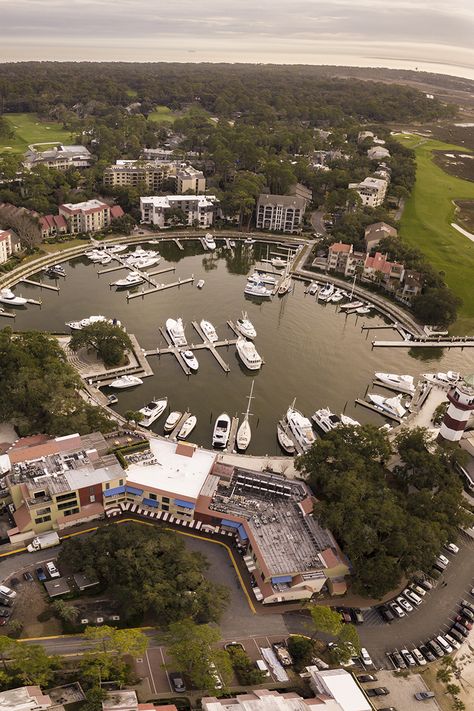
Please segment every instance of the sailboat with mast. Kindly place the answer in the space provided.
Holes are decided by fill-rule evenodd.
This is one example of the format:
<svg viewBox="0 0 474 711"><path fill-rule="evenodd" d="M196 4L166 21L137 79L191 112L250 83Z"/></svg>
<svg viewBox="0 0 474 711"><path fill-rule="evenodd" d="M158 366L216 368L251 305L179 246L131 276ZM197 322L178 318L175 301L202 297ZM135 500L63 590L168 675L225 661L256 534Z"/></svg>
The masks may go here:
<svg viewBox="0 0 474 711"><path fill-rule="evenodd" d="M238 430L236 440L237 449L240 451L245 451L248 447L250 443L251 439L251 429L249 421L251 400L253 399L254 380L252 381L250 393L248 397L248 405L245 413L244 413L244 418Z"/></svg>

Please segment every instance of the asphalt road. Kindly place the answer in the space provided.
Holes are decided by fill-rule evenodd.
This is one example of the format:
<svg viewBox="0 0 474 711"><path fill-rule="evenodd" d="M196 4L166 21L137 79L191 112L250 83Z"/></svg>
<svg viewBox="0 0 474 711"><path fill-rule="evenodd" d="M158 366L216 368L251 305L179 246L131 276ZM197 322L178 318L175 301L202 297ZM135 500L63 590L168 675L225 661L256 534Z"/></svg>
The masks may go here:
<svg viewBox="0 0 474 711"><path fill-rule="evenodd" d="M437 587L425 596L421 605L401 620L396 620L387 626L374 608L365 610L366 623L357 627L363 644L368 649L377 667L388 666L386 652L401 648L417 646L436 635L446 631L462 598L470 598L469 591L474 584L474 541L466 536L459 541L460 551L457 555L446 554L450 559L450 563L444 575L439 579ZM228 586L231 596L231 602L221 621L222 638L226 642L235 640L286 637L289 633L311 634L308 613L290 612L285 614L276 608L255 615L250 609L226 550L222 547L197 538L187 538L186 542L190 549L204 553L209 561L208 578ZM13 576L21 576L22 572L57 557L58 547L32 554L24 553L1 560L0 577L2 581L8 581ZM65 655L79 653L91 645L80 636L70 636L63 638L42 639L41 643L48 652ZM161 647L156 631L149 631L151 649ZM439 585L444 580L448 585Z"/></svg>

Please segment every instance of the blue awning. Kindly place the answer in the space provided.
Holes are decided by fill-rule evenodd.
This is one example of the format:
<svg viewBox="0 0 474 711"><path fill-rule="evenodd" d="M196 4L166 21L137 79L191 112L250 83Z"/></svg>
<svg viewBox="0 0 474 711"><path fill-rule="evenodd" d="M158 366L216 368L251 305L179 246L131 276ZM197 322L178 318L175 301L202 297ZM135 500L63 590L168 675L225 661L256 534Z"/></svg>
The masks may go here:
<svg viewBox="0 0 474 711"><path fill-rule="evenodd" d="M141 489L127 485L125 486L126 493L129 493L134 495L141 496L143 493L143 489Z"/></svg>
<svg viewBox="0 0 474 711"><path fill-rule="evenodd" d="M195 504L187 501L176 499L174 501L175 505L184 508L190 509L194 509L195 508Z"/></svg>
<svg viewBox="0 0 474 711"><path fill-rule="evenodd" d="M152 499L146 498L143 499L143 504L151 507L158 508L158 501Z"/></svg>
<svg viewBox="0 0 474 711"><path fill-rule="evenodd" d="M292 581L292 577L293 576L290 575L286 576L272 577L271 580L272 584L284 583L288 583Z"/></svg>
<svg viewBox="0 0 474 711"><path fill-rule="evenodd" d="M241 525L243 524L239 525L238 530L239 535L242 540L247 540L248 538L248 536L243 525Z"/></svg>
<svg viewBox="0 0 474 711"><path fill-rule="evenodd" d="M228 520L222 520L221 523L222 526L225 526L238 529L241 524L238 522L236 522Z"/></svg>
<svg viewBox="0 0 474 711"><path fill-rule="evenodd" d="M103 492L105 497L109 497L114 496L125 493L126 489L125 485L123 486L122 486L106 490Z"/></svg>

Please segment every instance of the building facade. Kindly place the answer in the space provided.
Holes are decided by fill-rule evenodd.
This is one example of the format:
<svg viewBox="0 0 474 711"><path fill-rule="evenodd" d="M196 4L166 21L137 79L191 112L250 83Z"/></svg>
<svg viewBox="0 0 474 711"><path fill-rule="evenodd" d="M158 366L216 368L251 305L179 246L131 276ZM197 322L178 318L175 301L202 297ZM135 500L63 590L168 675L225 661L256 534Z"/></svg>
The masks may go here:
<svg viewBox="0 0 474 711"><path fill-rule="evenodd" d="M185 224L202 228L207 228L213 225L214 215L219 202L215 195L169 195L167 196L157 196L141 197L140 201L141 219L143 223L156 225L161 228L167 227L173 215L173 210L180 209L184 214Z"/></svg>
<svg viewBox="0 0 474 711"><path fill-rule="evenodd" d="M466 428L471 416L474 411L474 374L464 378L464 380L458 382L448 393L449 406L442 422L439 434L439 440L447 442L459 442Z"/></svg>
<svg viewBox="0 0 474 711"><path fill-rule="evenodd" d="M367 177L360 183L350 183L348 187L358 193L361 199L363 206L376 207L383 204L388 187L388 181L382 178Z"/></svg>
<svg viewBox="0 0 474 711"><path fill-rule="evenodd" d="M174 183L177 195L191 192L195 195L202 194L206 191L206 180L202 172L180 161L164 161L160 160L146 161L119 160L116 164L105 169L103 180L105 186L112 188L125 186L142 187L148 192L155 193L163 191L168 180Z"/></svg>
<svg viewBox="0 0 474 711"><path fill-rule="evenodd" d="M49 238L68 233L68 225L63 215L48 215L39 217L42 239Z"/></svg>
<svg viewBox="0 0 474 711"><path fill-rule="evenodd" d="M24 166L30 169L38 165L43 165L49 168L53 168L57 170L64 171L70 168L86 168L91 166L95 158L86 147L79 145L60 145L49 150L37 151L31 148L25 155Z"/></svg>
<svg viewBox="0 0 474 711"><path fill-rule="evenodd" d="M257 205L256 224L257 229L261 229L275 231L281 231L287 233L299 233L301 229L307 202L304 198L297 196L283 195L261 194L258 199Z"/></svg>
<svg viewBox="0 0 474 711"><path fill-rule="evenodd" d="M0 230L0 264L5 262L13 255L21 250L21 244L19 238L13 230Z"/></svg>
<svg viewBox="0 0 474 711"><path fill-rule="evenodd" d="M98 200L94 199L79 203L67 203L59 206L59 215L63 217L67 223L68 233L72 234L81 233L96 232L108 227L113 219L123 216L123 210L119 205L111 206Z"/></svg>
<svg viewBox="0 0 474 711"><path fill-rule="evenodd" d="M367 252L369 252L376 247L377 247L382 239L390 237L396 238L398 234L397 230L390 225L384 222L379 222L366 226L364 233L364 240Z"/></svg>

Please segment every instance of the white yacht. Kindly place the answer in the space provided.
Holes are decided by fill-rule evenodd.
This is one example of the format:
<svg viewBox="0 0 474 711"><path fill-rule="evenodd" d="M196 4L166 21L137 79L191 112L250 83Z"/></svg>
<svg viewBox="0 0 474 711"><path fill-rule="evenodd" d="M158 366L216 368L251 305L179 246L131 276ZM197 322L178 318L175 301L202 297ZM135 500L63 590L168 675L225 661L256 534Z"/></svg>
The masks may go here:
<svg viewBox="0 0 474 711"><path fill-rule="evenodd" d="M344 294L341 291L337 290L326 300L329 302L334 303L338 303L344 298Z"/></svg>
<svg viewBox="0 0 474 711"><path fill-rule="evenodd" d="M320 301L327 302L329 299L333 294L335 290L333 284L328 283L320 289L318 293L318 300Z"/></svg>
<svg viewBox="0 0 474 711"><path fill-rule="evenodd" d="M192 415L187 418L181 427L177 435L177 439L182 440L187 438L197 424L197 416Z"/></svg>
<svg viewBox="0 0 474 711"><path fill-rule="evenodd" d="M252 381L250 393L248 397L248 404L245 414L243 412L244 418L238 429L236 439L236 443L238 451L246 451L250 443L251 439L251 429L250 425L249 420L251 413L249 412L250 408L251 401L253 398L254 381Z"/></svg>
<svg viewBox="0 0 474 711"><path fill-rule="evenodd" d="M310 449L316 438L312 429L310 420L303 415L299 410L295 409L294 404L289 407L286 414L286 418L290 431L305 452Z"/></svg>
<svg viewBox="0 0 474 711"><path fill-rule="evenodd" d="M266 288L264 284L260 283L255 284L251 282L247 282L246 286L244 290L244 294L251 296L262 298L270 298L272 295L272 291Z"/></svg>
<svg viewBox="0 0 474 711"><path fill-rule="evenodd" d="M107 396L107 404L110 406L118 403L118 398L115 394L111 394Z"/></svg>
<svg viewBox="0 0 474 711"><path fill-rule="evenodd" d="M356 309L364 306L363 302L359 301L348 301L347 303L343 304L340 306L340 310L346 309L353 310L351 309Z"/></svg>
<svg viewBox="0 0 474 711"><path fill-rule="evenodd" d="M112 260L112 256L109 254L105 253L100 260L100 264L105 266L105 265L109 264Z"/></svg>
<svg viewBox="0 0 474 711"><path fill-rule="evenodd" d="M204 279L200 279L197 283L196 285L198 289L202 289L203 288L205 284L205 280Z"/></svg>
<svg viewBox="0 0 474 711"><path fill-rule="evenodd" d="M290 290L292 285L292 281L291 276L287 275L289 276L284 277L278 288L278 295L281 296L285 295Z"/></svg>
<svg viewBox="0 0 474 711"><path fill-rule="evenodd" d="M375 372L375 378L380 382L403 392L414 393L415 389L414 380L413 376L409 375L401 375L389 373Z"/></svg>
<svg viewBox="0 0 474 711"><path fill-rule="evenodd" d="M213 447L222 449L226 447L230 436L231 420L227 413L222 413L217 417L214 428L213 432L212 445Z"/></svg>
<svg viewBox="0 0 474 711"><path fill-rule="evenodd" d="M99 322L110 321L104 316L100 315L91 316L83 319L79 321L66 322L66 326L67 326L73 330L81 330L86 327L95 323Z"/></svg>
<svg viewBox="0 0 474 711"><path fill-rule="evenodd" d="M253 340L258 335L253 325L250 321L247 316L247 312L242 312L242 317L236 320L235 325L238 331L244 336L249 339Z"/></svg>
<svg viewBox="0 0 474 711"><path fill-rule="evenodd" d="M110 254L114 254L123 252L127 250L128 249L128 245L124 244L119 244L115 245L107 245L107 249Z"/></svg>
<svg viewBox="0 0 474 711"><path fill-rule="evenodd" d="M95 263L101 262L106 253L103 249L94 249L92 250L85 253L85 254L89 259L91 261Z"/></svg>
<svg viewBox="0 0 474 711"><path fill-rule="evenodd" d="M383 413L386 413L396 418L401 418L406 414L406 410L402 403L402 396L401 394L395 397L386 398L378 394L368 393L367 396L370 402L375 405L375 407Z"/></svg>
<svg viewBox="0 0 474 711"><path fill-rule="evenodd" d="M428 373L424 373L420 376L431 383L444 386L451 386L455 384L460 378L460 373L452 371L448 371L445 373L439 372L434 374Z"/></svg>
<svg viewBox="0 0 474 711"><path fill-rule="evenodd" d="M43 271L47 276L55 278L58 277L64 277L66 276L66 272L63 266L59 264L58 264L48 267L44 268Z"/></svg>
<svg viewBox="0 0 474 711"><path fill-rule="evenodd" d="M369 314L371 311L372 310L370 306L366 305L364 305L357 308L356 309L356 314L361 315Z"/></svg>
<svg viewBox="0 0 474 711"><path fill-rule="evenodd" d="M206 247L210 250L215 250L216 248L216 244L212 234L208 233L205 234L204 240Z"/></svg>
<svg viewBox="0 0 474 711"><path fill-rule="evenodd" d="M274 268L279 269L284 269L287 264L287 262L280 257L276 257L271 259L271 263Z"/></svg>
<svg viewBox="0 0 474 711"><path fill-rule="evenodd" d="M324 432L327 433L334 429L341 424L341 420L339 416L333 413L327 408L321 408L312 415L312 419L317 426Z"/></svg>
<svg viewBox="0 0 474 711"><path fill-rule="evenodd" d="M192 350L185 350L180 352L185 362L189 369L193 371L197 371L199 367L198 361L194 354Z"/></svg>
<svg viewBox="0 0 474 711"><path fill-rule="evenodd" d="M23 297L15 295L13 291L9 288L4 288L0 290L0 302L12 306L22 306L27 304L27 299Z"/></svg>
<svg viewBox="0 0 474 711"><path fill-rule="evenodd" d="M292 440L286 433L282 425L279 422L277 425L277 438L281 448L288 454L292 455L295 454L295 446Z"/></svg>
<svg viewBox="0 0 474 711"><path fill-rule="evenodd" d="M307 292L308 294L313 296L317 294L320 288L319 284L316 282L312 282L307 290Z"/></svg>
<svg viewBox="0 0 474 711"><path fill-rule="evenodd" d="M266 284L274 287L276 284L276 279L273 275L263 272L259 272L255 271L247 279L248 283L255 284Z"/></svg>
<svg viewBox="0 0 474 711"><path fill-rule="evenodd" d="M236 243L235 240L230 240L229 242L229 246L232 248L235 248L236 247Z"/></svg>
<svg viewBox="0 0 474 711"><path fill-rule="evenodd" d="M143 380L137 376L133 375L124 375L116 379L110 383L110 387L117 389L124 389L137 386L143 384Z"/></svg>
<svg viewBox="0 0 474 711"><path fill-rule="evenodd" d="M341 413L340 417L341 423L342 425L347 426L358 427L360 426L360 422L352 418L351 417Z"/></svg>
<svg viewBox="0 0 474 711"><path fill-rule="evenodd" d="M182 417L183 413L179 411L172 411L168 416L164 424L164 433L170 433L174 429Z"/></svg>
<svg viewBox="0 0 474 711"><path fill-rule="evenodd" d="M141 257L135 261L134 266L137 269L143 269L159 264L161 260L161 256L156 254L153 256Z"/></svg>
<svg viewBox="0 0 474 711"><path fill-rule="evenodd" d="M250 370L259 370L262 365L262 359L258 353L252 341L239 337L236 343L236 347L238 355L243 364Z"/></svg>
<svg viewBox="0 0 474 711"><path fill-rule="evenodd" d="M212 323L204 319L200 321L200 326L202 331L206 337L210 342L215 342L219 339L216 331Z"/></svg>
<svg viewBox="0 0 474 711"><path fill-rule="evenodd" d="M143 419L139 422L144 427L150 427L162 414L166 408L168 403L168 399L166 396L165 398L155 399L139 410L139 412L143 415Z"/></svg>
<svg viewBox="0 0 474 711"><path fill-rule="evenodd" d="M140 285L145 281L143 277L137 272L132 271L124 278L116 281L112 285L117 287L119 289L125 288L129 288Z"/></svg>
<svg viewBox="0 0 474 711"><path fill-rule="evenodd" d="M182 347L187 346L187 340L185 335L183 323L181 317L176 320L169 318L166 322L166 329L171 340L174 345L178 347Z"/></svg>

